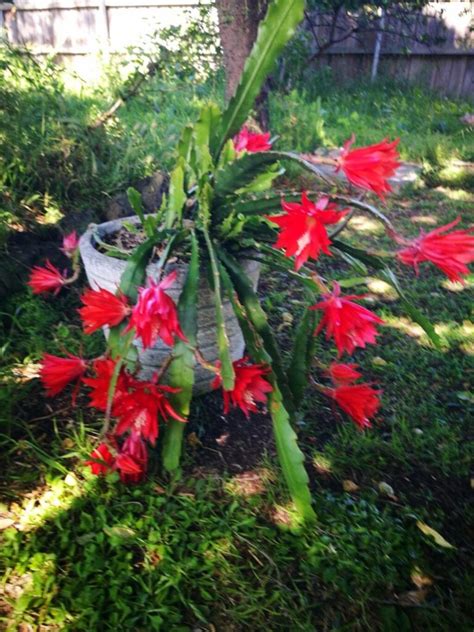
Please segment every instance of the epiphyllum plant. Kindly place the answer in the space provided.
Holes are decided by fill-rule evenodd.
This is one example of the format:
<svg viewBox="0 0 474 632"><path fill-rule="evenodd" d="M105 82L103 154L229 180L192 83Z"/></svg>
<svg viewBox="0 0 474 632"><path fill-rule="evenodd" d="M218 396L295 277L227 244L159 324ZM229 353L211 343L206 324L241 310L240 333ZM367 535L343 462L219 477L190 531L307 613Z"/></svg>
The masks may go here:
<svg viewBox="0 0 474 632"><path fill-rule="evenodd" d="M347 243L339 237L356 209L373 215L400 246L397 256L402 263L416 267L428 261L442 269L452 279L461 280L474 256L474 236L452 224L411 240L401 237L384 214L363 199L339 194L316 163L325 161L335 172L342 170L351 184L383 199L390 190L388 180L398 166L397 141L384 141L368 147L354 148L352 138L335 159L298 156L294 153L274 150L269 133L257 134L244 125L264 79L303 16L304 0L276 0L271 3L237 90L223 113L213 104L204 107L196 124L185 127L177 151L177 163L171 174L169 196L156 216L144 217L137 192L130 191L130 199L142 222L147 238L131 255L117 291L85 290L80 311L86 334L108 325L110 333L104 355L91 361L72 356L60 358L45 354L40 374L50 396L60 392L68 383L83 384L89 389L90 405L103 412L105 421L101 436L87 463L95 475L117 470L124 482L140 482L146 471L149 447L161 439L163 468L174 475L179 469L183 433L190 406L196 360L208 369L212 386L223 390L224 411L238 406L248 418L260 407L267 408L272 418L278 456L293 502L303 518L313 518L308 479L292 422L308 381L352 418L360 428L369 427L380 406L380 390L364 380L356 365L344 361L358 349L376 343L383 321L363 304L364 295L346 293L343 281L330 284L317 273L321 257L341 258L365 274L369 267L394 287L409 315L423 327L435 345L439 342L432 326L408 300L388 265L389 257L379 257ZM263 261L273 270L285 272L293 284L302 284L307 294L307 306L295 334L294 348L287 362L281 357L274 334L252 284L240 264L243 255ZM200 276L204 274L213 288L219 360L212 366L197 347L197 296ZM286 161L294 161L326 184L328 192L271 191L271 186ZM138 338L146 349L160 339L171 349L168 359L149 382L137 379L138 365L128 359L131 345ZM77 277L77 251L74 236L69 236L63 250L72 260L74 273L70 278L50 264L32 271L30 285L34 292L58 291ZM232 363L222 301L230 299L247 344L247 357ZM177 305L167 292L176 279L165 267L177 250L188 257L187 276ZM337 348L338 359L315 378L315 344L321 341L323 329L327 340ZM156 245L160 245L159 278L147 279L145 270Z"/></svg>

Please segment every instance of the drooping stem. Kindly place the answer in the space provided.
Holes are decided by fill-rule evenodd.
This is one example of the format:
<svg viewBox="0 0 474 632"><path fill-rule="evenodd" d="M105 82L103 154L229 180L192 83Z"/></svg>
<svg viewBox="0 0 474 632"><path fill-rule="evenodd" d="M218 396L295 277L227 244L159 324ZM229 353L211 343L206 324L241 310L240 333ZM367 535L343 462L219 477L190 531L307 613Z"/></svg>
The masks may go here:
<svg viewBox="0 0 474 632"><path fill-rule="evenodd" d="M104 423L99 436L102 438L108 433L110 426L112 407L118 380L122 367L126 358L134 337L134 330L131 330L125 337L122 354L117 358L109 385L106 410Z"/></svg>

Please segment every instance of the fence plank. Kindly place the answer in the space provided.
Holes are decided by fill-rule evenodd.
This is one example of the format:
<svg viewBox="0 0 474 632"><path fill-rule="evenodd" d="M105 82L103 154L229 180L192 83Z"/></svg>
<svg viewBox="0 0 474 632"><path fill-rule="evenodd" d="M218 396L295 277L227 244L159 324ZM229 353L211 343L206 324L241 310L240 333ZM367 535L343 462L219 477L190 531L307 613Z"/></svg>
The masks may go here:
<svg viewBox="0 0 474 632"><path fill-rule="evenodd" d="M40 11L56 9L70 9L97 8L101 5L101 0L17 0L15 6L18 11ZM198 0L105 0L105 7L125 7L129 8L136 7L155 7L164 8L195 7L201 4L212 4L211 0L205 0L203 3Z"/></svg>

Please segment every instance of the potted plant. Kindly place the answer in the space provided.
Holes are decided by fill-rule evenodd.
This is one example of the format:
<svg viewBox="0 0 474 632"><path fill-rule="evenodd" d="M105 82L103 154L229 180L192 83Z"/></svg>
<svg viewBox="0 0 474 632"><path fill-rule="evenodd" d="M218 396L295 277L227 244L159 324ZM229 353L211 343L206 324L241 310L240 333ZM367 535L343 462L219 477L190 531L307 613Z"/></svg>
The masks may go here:
<svg viewBox="0 0 474 632"><path fill-rule="evenodd" d="M336 281L331 285L318 274L318 258L339 256L358 269L370 268L395 288L406 311L437 345L439 340L430 322L410 303L389 266L390 256L377 256L345 242L340 236L356 209L374 216L399 247L395 257L409 266L431 261L455 280L461 280L474 256L474 238L469 231L455 229L454 223L408 241L399 235L382 211L362 199L339 193L319 167L322 162L335 172L342 171L351 185L384 198L390 191L388 180L398 167L397 140L355 149L352 138L335 158L304 157L291 152L275 150L269 133L254 133L245 126L252 105L268 72L303 16L304 0L273 0L269 8L235 94L223 112L214 104L205 105L196 123L184 129L177 150L177 163L171 174L169 195L155 215L144 216L139 195L131 189L128 196L139 218L125 223L133 236L137 222L143 237L125 260L112 259L97 248L119 255L117 247L104 245L107 237L125 225L109 223L90 230L82 237L80 248L91 287L84 293L80 312L87 334L105 327L108 333L105 354L91 361L73 356L62 358L44 354L40 375L49 395L55 395L71 382L83 383L90 390L91 404L105 416L98 444L87 462L96 475L116 469L124 482L139 482L146 473L148 449L160 438L163 469L173 476L179 471L183 434L193 393L208 388L222 388L225 412L236 405L248 416L264 405L271 416L279 462L294 504L303 519L314 518L306 470L293 424L297 408L309 379L323 395L335 401L362 429L369 427L380 406L380 391L364 381L356 364L341 361L344 354L351 356L356 348L375 343L382 320L362 304L363 296L346 293ZM256 291L260 263L270 270L282 271L306 290L307 306L297 328L290 357L285 363ZM72 260L73 275L66 277L50 264L34 268L29 283L34 292L56 291L73 282L79 274L79 243L74 233L66 238L62 249ZM329 191L272 191L272 185L286 161L294 161L322 181ZM329 367L315 367L315 342L322 330L337 348L337 357Z"/></svg>

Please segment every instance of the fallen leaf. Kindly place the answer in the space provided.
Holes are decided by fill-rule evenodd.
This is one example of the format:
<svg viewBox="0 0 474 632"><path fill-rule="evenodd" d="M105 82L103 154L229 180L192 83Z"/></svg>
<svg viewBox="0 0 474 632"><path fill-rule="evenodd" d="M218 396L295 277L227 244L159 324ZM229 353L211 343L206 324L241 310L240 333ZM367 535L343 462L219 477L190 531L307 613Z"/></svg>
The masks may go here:
<svg viewBox="0 0 474 632"><path fill-rule="evenodd" d="M419 567L415 567L411 573L411 579L414 584L419 589L423 588L427 586L432 586L433 582L432 578L428 576L423 574Z"/></svg>
<svg viewBox="0 0 474 632"><path fill-rule="evenodd" d="M442 535L432 528L426 524L420 521L417 521L416 525L424 534L429 536L433 538L438 545L444 548L454 549L455 547L448 542Z"/></svg>
<svg viewBox="0 0 474 632"><path fill-rule="evenodd" d="M384 495L393 500L397 500L393 487L387 483L382 481L383 482L379 482L378 487L380 493Z"/></svg>
<svg viewBox="0 0 474 632"><path fill-rule="evenodd" d="M3 530L8 528L15 524L15 522L16 521L10 518L0 518L0 530Z"/></svg>
<svg viewBox="0 0 474 632"><path fill-rule="evenodd" d="M359 490L359 486L354 482L348 479L342 481L342 486L344 491L350 493L355 492Z"/></svg>
<svg viewBox="0 0 474 632"><path fill-rule="evenodd" d="M387 366L387 361L383 359L383 358L379 356L375 356L372 360L372 364L375 366Z"/></svg>

